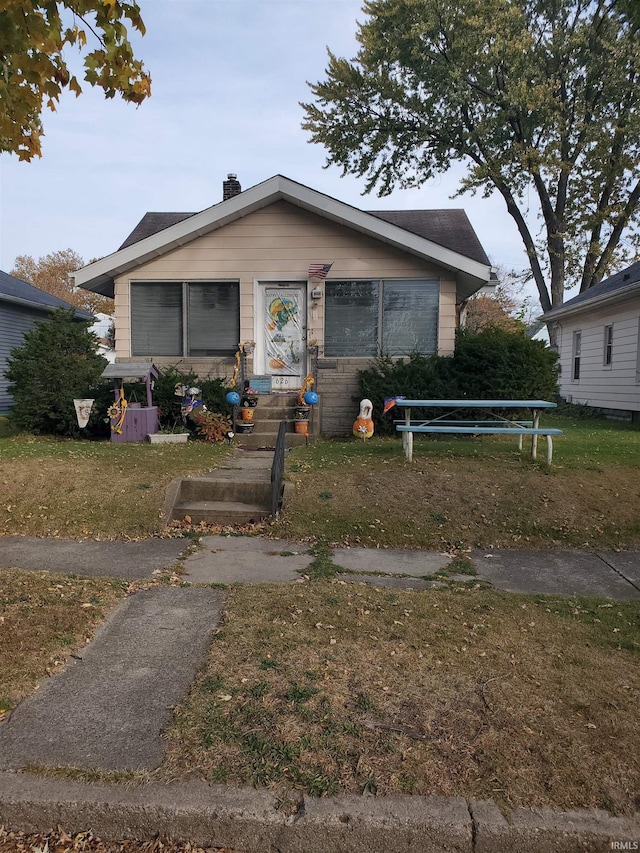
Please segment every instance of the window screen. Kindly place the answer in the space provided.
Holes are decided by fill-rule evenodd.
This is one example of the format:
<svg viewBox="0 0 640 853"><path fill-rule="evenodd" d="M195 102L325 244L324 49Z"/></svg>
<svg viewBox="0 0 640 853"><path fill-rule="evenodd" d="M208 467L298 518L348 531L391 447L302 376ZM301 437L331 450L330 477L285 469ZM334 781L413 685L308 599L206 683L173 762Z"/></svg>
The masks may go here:
<svg viewBox="0 0 640 853"><path fill-rule="evenodd" d="M182 356L183 342L182 311L182 284L170 283L136 283L131 285L131 351L133 356Z"/></svg>
<svg viewBox="0 0 640 853"><path fill-rule="evenodd" d="M131 284L131 328L133 356L190 356L197 357L233 355L237 348L239 337L239 285L237 281L218 282L137 282Z"/></svg>
<svg viewBox="0 0 640 853"><path fill-rule="evenodd" d="M390 282L385 281L383 285L383 331L382 338L384 351L392 356L405 355L417 350L424 355L437 353L437 339L439 296L439 283L417 281Z"/></svg>
<svg viewBox="0 0 640 853"><path fill-rule="evenodd" d="M439 282L422 280L388 280L384 281L357 281L325 282L325 355L331 357L372 357L381 351L393 356L407 355L416 350L424 354L437 353L438 332Z"/></svg>
<svg viewBox="0 0 640 853"><path fill-rule="evenodd" d="M375 356L377 351L379 301L378 282L366 281L352 281L330 282L325 283L325 356L342 357L355 356L368 357Z"/></svg>
<svg viewBox="0 0 640 853"><path fill-rule="evenodd" d="M239 338L239 288L237 282L218 282L214 283L192 283L188 285L188 356L216 356L233 355L237 349Z"/></svg>

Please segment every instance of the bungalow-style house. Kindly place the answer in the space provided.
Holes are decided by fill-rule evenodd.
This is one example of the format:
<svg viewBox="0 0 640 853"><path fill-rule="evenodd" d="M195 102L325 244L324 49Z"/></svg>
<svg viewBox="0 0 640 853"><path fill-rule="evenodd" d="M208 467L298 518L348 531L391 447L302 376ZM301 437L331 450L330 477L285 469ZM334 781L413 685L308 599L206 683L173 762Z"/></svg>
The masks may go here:
<svg viewBox="0 0 640 853"><path fill-rule="evenodd" d="M9 383L5 376L7 361L12 349L21 346L25 334L34 326L37 321L46 320L55 309L74 309L78 318L89 319L93 315L75 308L69 303L22 280L0 271L0 414L5 414L10 411L13 401L8 391Z"/></svg>
<svg viewBox="0 0 640 853"><path fill-rule="evenodd" d="M543 318L547 323L556 323L558 330L558 344L561 370L560 393L566 401L603 409L609 413L640 422L640 260L545 314Z"/></svg>
<svg viewBox="0 0 640 853"><path fill-rule="evenodd" d="M357 373L380 351L401 357L416 349L424 353L453 353L458 307L491 279L491 264L463 210L363 211L279 175L244 191L233 174L223 184L223 201L198 213L147 213L116 252L76 272L76 284L115 299L116 361L150 359L158 366L180 365L202 375L231 377L239 343L250 353L249 374L265 377L274 392L299 390L311 366L316 367L322 432L335 436L349 431L358 410L351 397L358 394Z"/></svg>

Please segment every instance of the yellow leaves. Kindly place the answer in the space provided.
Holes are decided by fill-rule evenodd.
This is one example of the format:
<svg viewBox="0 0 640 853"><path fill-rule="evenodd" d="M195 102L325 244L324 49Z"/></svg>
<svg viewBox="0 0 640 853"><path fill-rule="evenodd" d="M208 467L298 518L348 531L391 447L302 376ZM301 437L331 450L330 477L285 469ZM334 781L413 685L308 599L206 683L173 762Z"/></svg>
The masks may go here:
<svg viewBox="0 0 640 853"><path fill-rule="evenodd" d="M69 81L68 87L70 91L74 92L77 98L82 92L82 89L77 79L74 74Z"/></svg>
<svg viewBox="0 0 640 853"><path fill-rule="evenodd" d="M41 154L41 139L43 132L39 117L45 107L54 112L62 89L67 87L78 96L83 91L76 77L70 75L62 54L66 45L76 45L81 52L87 45L87 33L76 24L63 30L61 12L73 5L75 15L95 15L94 32L101 48L85 57L85 80L101 88L108 99L120 94L124 100L139 104L149 96L151 80L140 61L135 59L122 18L127 18L135 29L145 33L137 5L116 0L62 0L56 3L31 2L29 12L23 3L5 2L3 8L4 33L3 42L3 57L0 63L0 99L4 106L0 119L0 150L16 153L21 161L29 161Z"/></svg>

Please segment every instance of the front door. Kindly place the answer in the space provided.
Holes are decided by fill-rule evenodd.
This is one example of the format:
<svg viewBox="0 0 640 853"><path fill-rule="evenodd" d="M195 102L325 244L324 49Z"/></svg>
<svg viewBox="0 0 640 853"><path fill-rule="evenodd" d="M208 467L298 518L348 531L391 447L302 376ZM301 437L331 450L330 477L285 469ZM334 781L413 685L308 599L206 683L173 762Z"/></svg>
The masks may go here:
<svg viewBox="0 0 640 853"><path fill-rule="evenodd" d="M262 355L263 372L272 377L272 390L300 389L306 374L306 284L284 284L272 283L260 285L260 338L259 344Z"/></svg>

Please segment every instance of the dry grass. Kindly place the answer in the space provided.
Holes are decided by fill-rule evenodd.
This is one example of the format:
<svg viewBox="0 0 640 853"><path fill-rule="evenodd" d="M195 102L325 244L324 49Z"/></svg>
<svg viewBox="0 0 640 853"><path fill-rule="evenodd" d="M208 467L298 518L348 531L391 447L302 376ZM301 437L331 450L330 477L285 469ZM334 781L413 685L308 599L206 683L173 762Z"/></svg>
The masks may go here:
<svg viewBox="0 0 640 853"><path fill-rule="evenodd" d="M70 656L89 640L95 628L104 618L113 605L126 594L127 584L117 580L103 578L91 579L59 574L25 572L15 569L0 571L0 719L25 696L32 692L43 678L62 668Z"/></svg>
<svg viewBox="0 0 640 853"><path fill-rule="evenodd" d="M103 841L89 830L71 835L59 827L56 832L45 834L33 834L9 831L0 826L0 853L35 853L35 851L49 851L57 853L76 853L81 850L85 853L215 853L240 853L227 848L210 847L204 848L187 843L177 842L167 838L159 838L153 841L144 842L134 839L129 839L111 842Z"/></svg>
<svg viewBox="0 0 640 853"><path fill-rule="evenodd" d="M139 537L159 532L162 526L161 513L167 487L175 477L201 473L215 468L228 453L226 447L195 442L184 445L113 444L109 442L83 442L19 436L0 440L0 535L21 534L70 538L99 537Z"/></svg>
<svg viewBox="0 0 640 853"><path fill-rule="evenodd" d="M224 625L216 637L206 669L177 713L164 772L169 778L196 772L211 781L295 786L317 795L336 792L438 794L495 799L504 806L553 804L564 808L597 806L620 814L637 810L640 770L635 724L640 685L636 653L639 649L638 604L612 605L606 601L530 598L465 587L417 593L383 591L336 582L315 581L306 586L237 588L229 596Z"/></svg>
<svg viewBox="0 0 640 853"><path fill-rule="evenodd" d="M552 468L516 453L513 439L422 442L412 464L405 462L398 441L379 439L365 445L355 442L322 442L306 453L296 450L287 462L287 476L296 486L285 513L273 528L278 535L304 539L312 536L326 542L377 547L398 547L443 550L501 547L634 547L640 544L640 430L615 431L565 439L565 458L559 448ZM600 444L608 446L611 454L618 440L622 449L618 459L601 459ZM581 457L569 451L582 450Z"/></svg>
<svg viewBox="0 0 640 853"><path fill-rule="evenodd" d="M307 584L235 588L229 592L226 616L205 669L177 714L161 779L199 774L210 780L299 787L315 795L331 792L449 794L495 799L503 805L597 806L619 814L639 809L640 769L634 730L640 687L637 659L640 640L640 605L599 600L516 596L483 589L475 583L419 593L389 592L332 580L315 580ZM417 446L414 465L405 464L398 441L325 442L290 455L286 467L297 488L287 511L270 530L277 535L328 542L465 551L468 547L633 546L640 545L640 431L579 426L557 445L552 469L519 456L508 440L436 442ZM172 477L212 469L227 450L203 445L157 447L49 441L20 437L0 439L0 532L78 537L143 536L158 532L165 490ZM84 640L104 613L124 592L117 582L8 571L0 574L0 700L9 708Z"/></svg>

